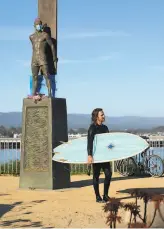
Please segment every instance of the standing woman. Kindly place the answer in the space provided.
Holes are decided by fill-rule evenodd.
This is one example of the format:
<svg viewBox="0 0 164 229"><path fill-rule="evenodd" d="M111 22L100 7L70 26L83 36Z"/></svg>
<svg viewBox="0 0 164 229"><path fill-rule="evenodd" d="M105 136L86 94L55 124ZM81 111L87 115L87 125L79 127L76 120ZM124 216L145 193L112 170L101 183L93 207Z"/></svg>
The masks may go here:
<svg viewBox="0 0 164 229"><path fill-rule="evenodd" d="M108 133L109 133L108 127L102 123L105 121L105 116L102 108L97 108L93 110L92 115L92 123L90 126L88 130L87 144L88 158L88 164L92 164L93 168L93 185L96 197L96 202L103 203L101 202L106 202L110 200L110 198L108 195L112 174L111 165L110 167L110 162L96 163L94 163L93 158L93 142L95 134ZM99 191L99 178L101 169L103 169L104 175L105 173L104 186L104 191L103 198L101 198Z"/></svg>

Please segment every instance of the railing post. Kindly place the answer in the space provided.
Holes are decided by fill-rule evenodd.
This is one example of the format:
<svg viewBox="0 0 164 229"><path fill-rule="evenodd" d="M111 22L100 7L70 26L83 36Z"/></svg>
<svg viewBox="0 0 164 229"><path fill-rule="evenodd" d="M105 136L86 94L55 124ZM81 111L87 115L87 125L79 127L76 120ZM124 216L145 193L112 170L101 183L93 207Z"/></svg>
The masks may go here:
<svg viewBox="0 0 164 229"><path fill-rule="evenodd" d="M112 161L112 174L116 173L115 172L115 161Z"/></svg>

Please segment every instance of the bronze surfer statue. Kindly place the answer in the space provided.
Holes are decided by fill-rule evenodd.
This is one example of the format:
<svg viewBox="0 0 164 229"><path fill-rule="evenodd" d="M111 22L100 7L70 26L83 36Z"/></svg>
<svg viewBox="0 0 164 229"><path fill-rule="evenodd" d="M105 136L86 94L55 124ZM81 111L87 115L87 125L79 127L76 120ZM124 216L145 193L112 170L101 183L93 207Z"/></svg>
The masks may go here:
<svg viewBox="0 0 164 229"><path fill-rule="evenodd" d="M56 55L55 48L51 38L48 33L44 32L43 29L42 20L41 22L40 18L37 18L34 23L35 31L35 33L34 33L29 37L31 41L33 50L31 65L32 74L33 80L33 96L37 95L36 94L37 87L38 83L38 77L39 71L42 71L43 75L44 76L46 81L46 85L48 89L48 96L51 97L51 83L49 77L50 74L49 74L47 57L46 52L46 46L49 45L51 49L52 53L52 54L54 65L55 68L57 60Z"/></svg>

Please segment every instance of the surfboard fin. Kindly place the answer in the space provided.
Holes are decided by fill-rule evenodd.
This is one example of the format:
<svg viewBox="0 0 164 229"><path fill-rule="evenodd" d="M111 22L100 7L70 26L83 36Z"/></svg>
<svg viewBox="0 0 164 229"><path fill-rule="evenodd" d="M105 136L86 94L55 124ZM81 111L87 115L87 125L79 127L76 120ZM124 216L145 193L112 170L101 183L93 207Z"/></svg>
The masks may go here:
<svg viewBox="0 0 164 229"><path fill-rule="evenodd" d="M60 154L60 152L52 152L55 154Z"/></svg>
<svg viewBox="0 0 164 229"><path fill-rule="evenodd" d="M69 160L63 159L59 159L59 161L64 162Z"/></svg>
<svg viewBox="0 0 164 229"><path fill-rule="evenodd" d="M59 141L60 143L65 144L70 144L70 141L66 142L62 141Z"/></svg>

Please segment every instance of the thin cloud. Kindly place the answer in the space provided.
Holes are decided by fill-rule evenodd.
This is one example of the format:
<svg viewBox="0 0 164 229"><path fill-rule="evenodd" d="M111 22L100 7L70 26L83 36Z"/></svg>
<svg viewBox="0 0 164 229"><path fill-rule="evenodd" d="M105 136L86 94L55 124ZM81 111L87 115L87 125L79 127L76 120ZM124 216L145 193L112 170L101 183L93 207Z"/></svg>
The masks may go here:
<svg viewBox="0 0 164 229"><path fill-rule="evenodd" d="M1 35L0 38L1 41L24 41L29 40L29 35L33 33L33 29L31 26L30 28L28 27L10 26L0 26Z"/></svg>
<svg viewBox="0 0 164 229"><path fill-rule="evenodd" d="M15 61L21 65L21 66L25 67L29 67L31 65L31 61L25 60L17 60Z"/></svg>
<svg viewBox="0 0 164 229"><path fill-rule="evenodd" d="M107 56L101 56L93 58L83 59L65 59L61 57L59 59L58 63L61 64L78 64L93 63L107 62L111 60L117 56L115 55L116 56L112 55L114 56L110 55L105 55ZM29 67L31 65L31 61L25 60L17 60L15 61L25 67Z"/></svg>
<svg viewBox="0 0 164 229"><path fill-rule="evenodd" d="M92 38L109 37L127 37L131 35L132 34L127 33L123 31L116 31L106 30L108 31L103 31L85 32L68 33L67 34L65 33L61 34L61 38L64 39L79 39Z"/></svg>
<svg viewBox="0 0 164 229"><path fill-rule="evenodd" d="M89 30L89 31L76 30L72 31L68 29L67 30L63 29L60 29L58 33L58 39L64 40L71 39L85 39L109 37L127 37L131 35L131 34L128 33L123 31L119 31L105 30L101 31L97 30L98 31L93 31ZM28 41L29 39L29 35L33 33L34 31L33 25L28 27L26 26L22 27L18 26L0 26L1 35L0 38L1 41L11 41L9 40L16 41Z"/></svg>
<svg viewBox="0 0 164 229"><path fill-rule="evenodd" d="M151 69L159 71L164 71L164 65L154 65L149 67L151 68Z"/></svg>
<svg viewBox="0 0 164 229"><path fill-rule="evenodd" d="M78 59L80 60L74 59L65 59L61 58L59 62L59 64L74 64L78 63L76 64L81 63L96 63L108 61L114 58L113 57L112 55L107 55L109 56L101 56L93 58L83 59Z"/></svg>

